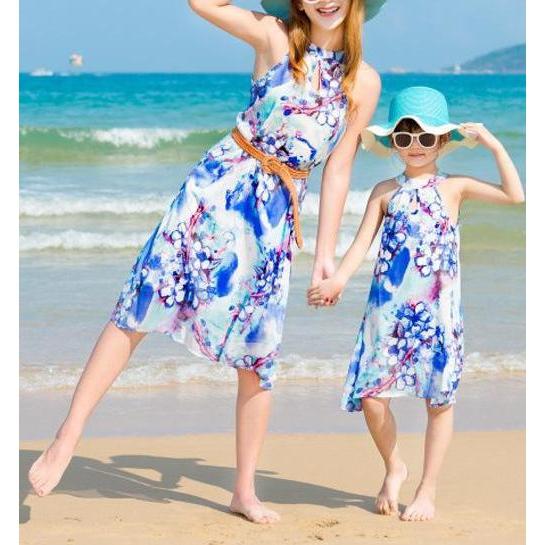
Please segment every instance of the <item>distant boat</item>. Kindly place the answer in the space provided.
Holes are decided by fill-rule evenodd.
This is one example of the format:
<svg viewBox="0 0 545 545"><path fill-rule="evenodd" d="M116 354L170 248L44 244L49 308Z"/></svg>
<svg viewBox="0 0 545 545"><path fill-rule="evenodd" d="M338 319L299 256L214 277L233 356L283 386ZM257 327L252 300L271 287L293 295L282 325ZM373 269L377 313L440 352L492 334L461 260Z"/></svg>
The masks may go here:
<svg viewBox="0 0 545 545"><path fill-rule="evenodd" d="M38 68L30 72L31 77L32 76L41 77L48 76L52 76L55 74L52 70L44 68Z"/></svg>
<svg viewBox="0 0 545 545"><path fill-rule="evenodd" d="M394 66L389 69L388 72L394 74L405 74L407 73L407 69L403 67L399 66Z"/></svg>
<svg viewBox="0 0 545 545"><path fill-rule="evenodd" d="M78 68L83 66L83 57L81 54L77 53L72 53L69 58L69 62L72 67L74 67Z"/></svg>

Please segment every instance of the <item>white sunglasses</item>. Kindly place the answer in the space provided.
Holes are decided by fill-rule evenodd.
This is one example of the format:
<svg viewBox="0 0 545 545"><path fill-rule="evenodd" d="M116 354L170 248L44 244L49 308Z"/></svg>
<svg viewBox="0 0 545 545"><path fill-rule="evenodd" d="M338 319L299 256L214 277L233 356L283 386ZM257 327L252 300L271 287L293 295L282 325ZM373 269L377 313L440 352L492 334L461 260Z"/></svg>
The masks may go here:
<svg viewBox="0 0 545 545"><path fill-rule="evenodd" d="M422 148L432 148L436 145L438 136L434 134L426 132L417 133L403 132L394 132L392 135L394 146L399 149L408 149L412 144L416 138Z"/></svg>

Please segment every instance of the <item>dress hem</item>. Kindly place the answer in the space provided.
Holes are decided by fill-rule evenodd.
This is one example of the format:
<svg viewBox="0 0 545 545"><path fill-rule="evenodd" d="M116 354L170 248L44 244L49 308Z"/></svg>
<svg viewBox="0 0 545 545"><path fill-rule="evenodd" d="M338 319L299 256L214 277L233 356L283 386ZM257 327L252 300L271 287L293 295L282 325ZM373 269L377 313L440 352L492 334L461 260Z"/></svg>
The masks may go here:
<svg viewBox="0 0 545 545"><path fill-rule="evenodd" d="M341 409L347 412L362 412L362 399L367 398L387 398L391 399L396 398L410 398L426 400L430 400L434 399L433 396L416 395L412 393L399 391L398 393L382 392L376 395L370 396L351 396L347 402L343 401L341 405ZM451 399L442 403L430 403L432 407L437 408L456 404L456 399L454 393ZM350 403L351 407L348 407Z"/></svg>
<svg viewBox="0 0 545 545"><path fill-rule="evenodd" d="M253 372L258 376L260 388L266 391L273 389L273 384L270 378L266 379L261 377L256 369L249 367L237 366L221 359L216 360L211 358L194 348L188 343L186 342L187 330L184 328L183 336L178 338L172 332L153 329L132 328L125 325L121 325L113 318L109 318L109 322L113 323L117 328L121 330L148 334L151 333L158 333L169 336L173 341L179 345L184 346L189 353L202 359L207 360L212 364L222 365L230 367L234 369Z"/></svg>

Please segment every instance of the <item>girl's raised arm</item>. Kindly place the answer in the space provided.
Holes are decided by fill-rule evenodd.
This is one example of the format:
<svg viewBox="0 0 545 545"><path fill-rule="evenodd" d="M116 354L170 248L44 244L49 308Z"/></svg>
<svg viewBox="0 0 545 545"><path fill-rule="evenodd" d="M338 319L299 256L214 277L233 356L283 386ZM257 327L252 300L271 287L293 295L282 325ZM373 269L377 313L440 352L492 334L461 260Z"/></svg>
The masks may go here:
<svg viewBox="0 0 545 545"><path fill-rule="evenodd" d="M475 136L478 142L491 151L495 158L501 180L501 186L489 183L470 177L462 177L462 200L478 200L498 204L511 204L522 203L525 199L522 184L517 170L511 158L500 141L481 124L471 123L462 124L462 130Z"/></svg>
<svg viewBox="0 0 545 545"><path fill-rule="evenodd" d="M380 77L375 70L368 66L359 71L354 91L354 99L358 108L352 118L348 121L345 133L327 161L323 174L320 195L320 203L318 231L312 280L312 285L332 275L334 271L334 257L337 235L350 183L352 168L362 129L368 125L374 113L380 95L381 87Z"/></svg>
<svg viewBox="0 0 545 545"><path fill-rule="evenodd" d="M257 50L263 50L268 49L271 31L274 29L280 30L282 23L274 17L266 14L252 11L235 6L231 4L230 0L188 0L189 5L193 11L211 23L232 35L248 43Z"/></svg>

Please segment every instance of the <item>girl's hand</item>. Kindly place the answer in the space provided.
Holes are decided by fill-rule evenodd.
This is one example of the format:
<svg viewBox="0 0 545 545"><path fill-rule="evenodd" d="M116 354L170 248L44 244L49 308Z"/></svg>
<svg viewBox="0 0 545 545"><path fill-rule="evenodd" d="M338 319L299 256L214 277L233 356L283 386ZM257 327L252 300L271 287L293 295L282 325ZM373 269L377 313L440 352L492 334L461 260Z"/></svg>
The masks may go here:
<svg viewBox="0 0 545 545"><path fill-rule="evenodd" d="M495 151L504 147L499 140L481 123L463 123L459 125L462 133L471 137L475 138L477 142L491 151Z"/></svg>
<svg viewBox="0 0 545 545"><path fill-rule="evenodd" d="M335 276L331 277L331 278L320 281L317 285L312 287L307 290L307 300L309 305L320 306L330 306L337 303L344 287L344 284Z"/></svg>

